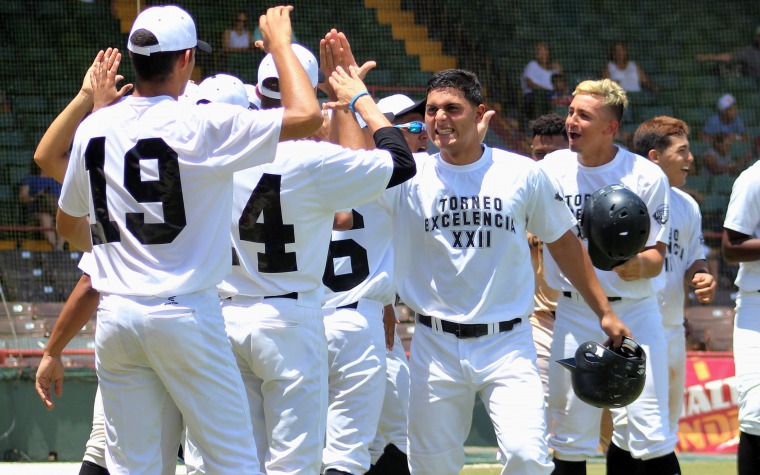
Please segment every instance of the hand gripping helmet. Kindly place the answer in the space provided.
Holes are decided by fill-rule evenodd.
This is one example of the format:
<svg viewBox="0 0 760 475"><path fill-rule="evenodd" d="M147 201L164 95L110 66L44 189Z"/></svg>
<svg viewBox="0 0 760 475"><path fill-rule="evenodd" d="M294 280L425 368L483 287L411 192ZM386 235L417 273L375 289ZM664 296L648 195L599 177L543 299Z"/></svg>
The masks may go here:
<svg viewBox="0 0 760 475"><path fill-rule="evenodd" d="M650 232L650 219L646 205L638 195L621 185L607 185L597 191L585 201L580 220L582 234L588 241L588 252L594 266L602 270L608 271L639 253L645 246Z"/></svg>
<svg viewBox="0 0 760 475"><path fill-rule="evenodd" d="M600 344L591 341L581 344L575 353L575 357L556 361L571 371L572 387L578 398L590 405L601 408L623 407L635 401L639 396L644 388L645 378L646 355L643 349L632 339L624 337L620 350L612 350Z"/></svg>

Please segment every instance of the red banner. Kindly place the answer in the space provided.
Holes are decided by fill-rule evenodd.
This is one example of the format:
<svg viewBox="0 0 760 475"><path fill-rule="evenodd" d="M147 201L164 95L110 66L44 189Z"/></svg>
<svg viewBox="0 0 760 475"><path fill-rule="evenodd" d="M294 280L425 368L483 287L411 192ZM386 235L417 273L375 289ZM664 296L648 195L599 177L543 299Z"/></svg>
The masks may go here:
<svg viewBox="0 0 760 475"><path fill-rule="evenodd" d="M737 396L735 381L735 371L732 353L715 353L695 352L688 355L686 366L686 382L683 413L679 421L679 438L678 451L687 452L736 453L739 435Z"/></svg>

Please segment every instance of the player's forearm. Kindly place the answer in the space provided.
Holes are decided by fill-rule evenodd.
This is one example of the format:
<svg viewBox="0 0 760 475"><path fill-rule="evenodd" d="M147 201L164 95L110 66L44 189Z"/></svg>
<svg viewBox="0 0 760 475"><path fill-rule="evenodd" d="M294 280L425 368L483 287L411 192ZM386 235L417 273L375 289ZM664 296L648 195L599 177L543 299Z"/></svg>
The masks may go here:
<svg viewBox="0 0 760 475"><path fill-rule="evenodd" d="M721 245L722 254L725 261L731 264L737 264L743 262L752 262L760 260L760 238L755 238L724 228Z"/></svg>
<svg viewBox="0 0 760 475"><path fill-rule="evenodd" d="M313 88L306 72L298 60L290 45L271 50L272 56L279 74L279 83L281 94L281 103L285 110L280 137L280 141L304 138L308 137L314 133L321 127L323 120L320 107Z"/></svg>
<svg viewBox="0 0 760 475"><path fill-rule="evenodd" d="M641 278L651 278L655 277L661 273L663 267L666 244L658 242L656 246L645 250L638 254L637 256L640 260L641 264Z"/></svg>
<svg viewBox="0 0 760 475"><path fill-rule="evenodd" d="M68 152L79 124L93 108L93 97L81 90L77 95L54 120L40 140L34 155L34 160L43 171L60 183L63 181L68 163Z"/></svg>
<svg viewBox="0 0 760 475"><path fill-rule="evenodd" d="M352 150L356 150L363 149L365 145L364 136L358 122L350 110L333 110L332 114L330 134L330 141L337 144Z"/></svg>
<svg viewBox="0 0 760 475"><path fill-rule="evenodd" d="M583 297L593 312L601 319L613 312L599 281L587 252L580 241L572 230L568 230L561 238L551 243L545 243L557 265L573 286Z"/></svg>
<svg viewBox="0 0 760 475"><path fill-rule="evenodd" d="M65 347L87 323L95 312L99 302L99 293L91 287L90 277L84 273L67 300L54 326L45 348L44 354L56 357L60 356Z"/></svg>

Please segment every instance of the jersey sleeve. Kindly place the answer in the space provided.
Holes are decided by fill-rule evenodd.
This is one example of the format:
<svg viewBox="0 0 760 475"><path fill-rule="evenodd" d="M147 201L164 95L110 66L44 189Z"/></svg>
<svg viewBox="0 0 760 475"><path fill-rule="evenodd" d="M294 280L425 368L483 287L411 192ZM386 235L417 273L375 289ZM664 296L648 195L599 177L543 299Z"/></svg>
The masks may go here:
<svg viewBox="0 0 760 475"><path fill-rule="evenodd" d="M702 232L702 217L698 205L692 201L691 206L692 212L690 240L688 243L689 255L686 261L687 265L686 266L687 269L697 261L706 259L704 248L704 240Z"/></svg>
<svg viewBox="0 0 760 475"><path fill-rule="evenodd" d="M532 178L532 185L526 210L528 219L527 231L539 237L542 241L551 243L557 240L576 224L576 221L554 184L542 169L536 168Z"/></svg>
<svg viewBox="0 0 760 475"><path fill-rule="evenodd" d="M58 205L63 212L74 217L81 217L89 214L89 188L87 172L85 166L83 153L86 146L82 144L83 136L77 133L74 140L69 163L66 172Z"/></svg>
<svg viewBox="0 0 760 475"><path fill-rule="evenodd" d="M748 173L754 170L755 166L742 173L734 182L728 206L724 223L724 228L732 230L748 236L753 236L755 228L760 220L760 183L757 182L756 173Z"/></svg>
<svg viewBox="0 0 760 475"><path fill-rule="evenodd" d="M205 124L203 137L207 154L212 158L210 163L220 172L224 174L272 162L275 156L281 130L284 110L282 108L252 111L237 106L220 103L204 104L199 110L204 116Z"/></svg>
<svg viewBox="0 0 760 475"><path fill-rule="evenodd" d="M659 174L655 178L650 188L645 191L645 196L640 197L645 201L650 217L650 233L645 247L653 247L659 242L667 244L670 226L669 219L670 187L666 176L658 169Z"/></svg>
<svg viewBox="0 0 760 475"><path fill-rule="evenodd" d="M317 151L322 157L322 165L319 169L319 184L320 194L324 208L333 209L349 208L375 200L384 192L389 181L393 170L393 163L390 152L383 150L351 150L336 145L323 142L317 143L309 142L313 153Z"/></svg>

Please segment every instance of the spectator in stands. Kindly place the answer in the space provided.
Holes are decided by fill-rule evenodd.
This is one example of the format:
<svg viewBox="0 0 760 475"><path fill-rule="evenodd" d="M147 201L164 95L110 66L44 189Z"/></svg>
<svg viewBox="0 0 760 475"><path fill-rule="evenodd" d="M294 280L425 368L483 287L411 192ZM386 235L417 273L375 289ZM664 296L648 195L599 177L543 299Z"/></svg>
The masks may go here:
<svg viewBox="0 0 760 475"><path fill-rule="evenodd" d="M553 90L549 92L548 96L550 104L555 107L567 107L572 101L572 96L569 91L565 77L562 73L552 74L551 79Z"/></svg>
<svg viewBox="0 0 760 475"><path fill-rule="evenodd" d="M734 158L731 151L733 136L722 132L718 132L710 138L710 148L704 153L703 160L703 165L709 175L722 175L724 174L737 175L746 167L747 161L745 157Z"/></svg>
<svg viewBox="0 0 760 475"><path fill-rule="evenodd" d="M535 59L531 60L526 66L521 77L521 86L523 94L525 115L529 119L535 118L548 112L549 106L547 98L547 91L552 91L554 88L551 78L553 74L561 73L562 69L561 65L551 60L550 50L548 44L544 42L538 42L535 48Z"/></svg>
<svg viewBox="0 0 760 475"><path fill-rule="evenodd" d="M25 209L25 216L35 218L35 223L42 227L44 236L53 249L62 251L64 244L64 239L55 232L55 216L57 209L57 202L61 192L61 185L39 168L36 163L32 162L29 174L24 177L19 188L19 198Z"/></svg>
<svg viewBox="0 0 760 475"><path fill-rule="evenodd" d="M624 43L620 42L615 42L610 49L608 57L608 62L604 68L602 74L603 78L609 78L616 82L627 92L640 92L643 86L653 91L657 91L657 86L650 79L643 69L632 60L630 60L627 49Z"/></svg>
<svg viewBox="0 0 760 475"><path fill-rule="evenodd" d="M246 12L242 11L235 12L232 27L224 31L222 41L224 53L234 52L238 53L255 51L254 42L252 33L247 28L248 16Z"/></svg>
<svg viewBox="0 0 760 475"><path fill-rule="evenodd" d="M755 35L753 43L733 53L707 54L700 54L696 56L697 61L709 61L732 62L740 64L744 75L760 79L760 25L755 29Z"/></svg>
<svg viewBox="0 0 760 475"><path fill-rule="evenodd" d="M724 94L717 102L717 107L718 111L707 119L702 134L702 138L708 140L712 136L720 132L730 135L737 140L748 140L748 134L746 128L742 119L738 112L738 107L737 102L734 96L730 94Z"/></svg>

